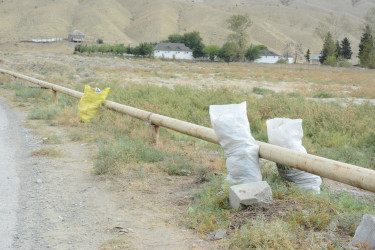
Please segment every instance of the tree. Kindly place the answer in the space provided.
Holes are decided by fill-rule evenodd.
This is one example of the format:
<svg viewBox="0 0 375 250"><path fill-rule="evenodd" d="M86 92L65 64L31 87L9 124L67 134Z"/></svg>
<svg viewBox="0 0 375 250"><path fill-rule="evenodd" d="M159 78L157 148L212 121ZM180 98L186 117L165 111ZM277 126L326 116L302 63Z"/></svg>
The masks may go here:
<svg viewBox="0 0 375 250"><path fill-rule="evenodd" d="M247 49L245 54L245 58L250 61L253 61L259 58L260 58L260 54L263 47L262 45L258 45L256 46L252 44L251 44L249 48Z"/></svg>
<svg viewBox="0 0 375 250"><path fill-rule="evenodd" d="M323 21L320 21L316 27L315 28L314 33L318 36L324 41L325 38L328 32L330 32L334 39L337 41L342 34L344 30L345 31L350 33L353 29L351 23L345 15L341 15L340 17L335 16L332 12L325 17Z"/></svg>
<svg viewBox="0 0 375 250"><path fill-rule="evenodd" d="M336 56L336 46L333 39L332 34L329 32L328 32L324 40L323 48L321 52L321 54L319 58L320 63L322 63L323 64L325 60L329 57L334 56Z"/></svg>
<svg viewBox="0 0 375 250"><path fill-rule="evenodd" d="M231 62L235 60L237 55L237 46L235 43L231 42L226 42L222 47L219 52L219 57L222 59L226 62Z"/></svg>
<svg viewBox="0 0 375 250"><path fill-rule="evenodd" d="M235 59L240 60L244 58L246 48L248 39L247 29L252 25L252 22L249 16L246 13L245 15L237 14L238 15L233 15L227 20L227 24L228 24L227 28L231 30L234 33L229 34L228 37L228 42L233 42L236 46L235 53L236 51Z"/></svg>
<svg viewBox="0 0 375 250"><path fill-rule="evenodd" d="M305 57L306 62L309 64L310 64L310 50L308 49L304 57Z"/></svg>
<svg viewBox="0 0 375 250"><path fill-rule="evenodd" d="M168 36L168 40L164 42L177 43L184 43L184 36L179 34L172 34Z"/></svg>
<svg viewBox="0 0 375 250"><path fill-rule="evenodd" d="M348 38L346 36L341 42L341 54L343 58L350 60L352 55L352 52L350 42Z"/></svg>
<svg viewBox="0 0 375 250"><path fill-rule="evenodd" d="M138 47L138 49L139 55L144 56L151 56L153 51L153 49L155 45L155 43L151 43L150 41L150 43L144 42L145 43L140 43Z"/></svg>
<svg viewBox="0 0 375 250"><path fill-rule="evenodd" d="M204 47L203 52L205 55L206 56L208 56L212 62L215 58L215 57L219 55L220 48L218 46L214 45L211 45Z"/></svg>
<svg viewBox="0 0 375 250"><path fill-rule="evenodd" d="M371 58L371 53L374 49L374 39L372 35L371 27L368 25L366 25L362 34L361 40L359 46L359 52L358 57L360 60L360 62L361 66L366 67L367 67Z"/></svg>
<svg viewBox="0 0 375 250"><path fill-rule="evenodd" d="M292 41L288 41L290 42L287 42L284 48L284 54L287 59L289 56L293 56L293 60L295 64L296 63L298 59L303 59L303 47L301 42L295 43Z"/></svg>
<svg viewBox="0 0 375 250"><path fill-rule="evenodd" d="M203 40L201 37L199 32L195 31L192 32L183 34L183 43L188 47L193 50L193 57L195 58L202 57L204 56L203 49L205 46L202 41Z"/></svg>
<svg viewBox="0 0 375 250"><path fill-rule="evenodd" d="M336 54L335 52L336 59L340 59L342 57L342 53L339 41L336 41L335 45L336 47Z"/></svg>
<svg viewBox="0 0 375 250"><path fill-rule="evenodd" d="M298 63L297 62L297 59L299 59L303 60L303 47L301 42L297 42L299 43L294 44L294 64Z"/></svg>

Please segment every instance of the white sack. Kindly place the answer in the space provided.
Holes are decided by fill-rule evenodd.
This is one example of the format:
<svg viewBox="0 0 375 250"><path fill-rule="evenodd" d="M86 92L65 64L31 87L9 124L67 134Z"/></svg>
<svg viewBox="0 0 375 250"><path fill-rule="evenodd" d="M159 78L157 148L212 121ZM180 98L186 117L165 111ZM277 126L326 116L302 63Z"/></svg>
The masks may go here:
<svg viewBox="0 0 375 250"><path fill-rule="evenodd" d="M302 119L275 118L273 119L267 120L267 125L268 139L269 143L279 146L294 150L305 153L308 153L302 144L303 131L302 126ZM312 190L320 194L320 186L322 181L320 177L316 175L312 174L296 169L292 168L288 169L278 164L278 171L281 177L291 182L295 183L298 187Z"/></svg>
<svg viewBox="0 0 375 250"><path fill-rule="evenodd" d="M251 134L249 122L247 117L246 102L240 104L218 105L211 105L209 111L213 128L220 143L224 150L226 158L226 165L228 173L227 179L234 183L249 183L262 181L262 178L259 165L259 148Z"/></svg>

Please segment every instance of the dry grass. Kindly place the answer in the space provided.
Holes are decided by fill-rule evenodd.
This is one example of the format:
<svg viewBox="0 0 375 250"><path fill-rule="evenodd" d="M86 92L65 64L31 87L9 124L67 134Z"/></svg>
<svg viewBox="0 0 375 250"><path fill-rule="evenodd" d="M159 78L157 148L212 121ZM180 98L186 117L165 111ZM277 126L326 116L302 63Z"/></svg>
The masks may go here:
<svg viewBox="0 0 375 250"><path fill-rule="evenodd" d="M31 156L37 156L53 158L62 157L62 153L58 150L56 148L50 147L44 147L41 149L37 150L30 153Z"/></svg>
<svg viewBox="0 0 375 250"><path fill-rule="evenodd" d="M135 247L131 241L125 235L124 237L118 238L116 238L108 240L100 246L100 250L122 250L131 249L135 249Z"/></svg>
<svg viewBox="0 0 375 250"><path fill-rule="evenodd" d="M373 82L369 82L362 85L357 89L353 91L352 92L351 96L361 98L368 98L375 99L375 83Z"/></svg>

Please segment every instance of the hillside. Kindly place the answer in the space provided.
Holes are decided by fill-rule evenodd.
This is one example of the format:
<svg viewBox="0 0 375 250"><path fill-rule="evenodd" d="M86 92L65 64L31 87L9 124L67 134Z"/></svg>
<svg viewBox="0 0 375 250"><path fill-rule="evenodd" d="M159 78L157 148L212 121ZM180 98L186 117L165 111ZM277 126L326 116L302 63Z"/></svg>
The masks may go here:
<svg viewBox="0 0 375 250"><path fill-rule="evenodd" d="M254 22L249 31L251 42L265 44L271 49L281 53L287 41L302 42L305 49L309 48L314 55L321 50L321 41L313 32L319 21L325 21L325 17L332 13L340 20L338 29L339 39L347 35L352 42L354 52L356 52L360 34L360 27L364 15L368 9L375 6L375 0L360 0L354 5L352 0L296 0L289 6L282 5L279 0L153 0L26 0L0 0L0 42L15 41L41 38L66 37L72 30L77 29L85 33L89 40L94 41L100 37L106 42L111 43L137 44L144 41L159 41L166 38L169 34L189 32L195 30L200 32L206 44L215 44L222 45L225 41L228 32L224 21L230 16L237 13L248 13Z"/></svg>

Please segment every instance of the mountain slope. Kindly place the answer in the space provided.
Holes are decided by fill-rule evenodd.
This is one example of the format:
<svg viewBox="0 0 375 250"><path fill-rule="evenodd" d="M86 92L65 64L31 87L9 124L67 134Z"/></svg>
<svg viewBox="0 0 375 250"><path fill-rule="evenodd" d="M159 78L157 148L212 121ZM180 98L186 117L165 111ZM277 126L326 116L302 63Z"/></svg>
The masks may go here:
<svg viewBox="0 0 375 250"><path fill-rule="evenodd" d="M249 29L250 41L254 43L263 43L280 54L288 41L300 42L315 53L319 53L321 46L321 41L314 33L314 28L331 13L339 19L345 25L338 24L338 38L349 37L356 51L360 35L360 27L364 15L368 9L375 6L375 0L362 0L358 1L346 0L295 0L292 5L286 6L280 4L279 0L26 0L0 0L0 42L40 38L67 37L68 33L76 29L85 33L89 41L93 42L99 37L110 43L120 43L136 45L140 42L149 41L159 41L167 38L168 34L189 32L196 30L200 32L206 44L223 45L229 32L226 28L225 20L233 14L248 13L253 21L253 26Z"/></svg>

